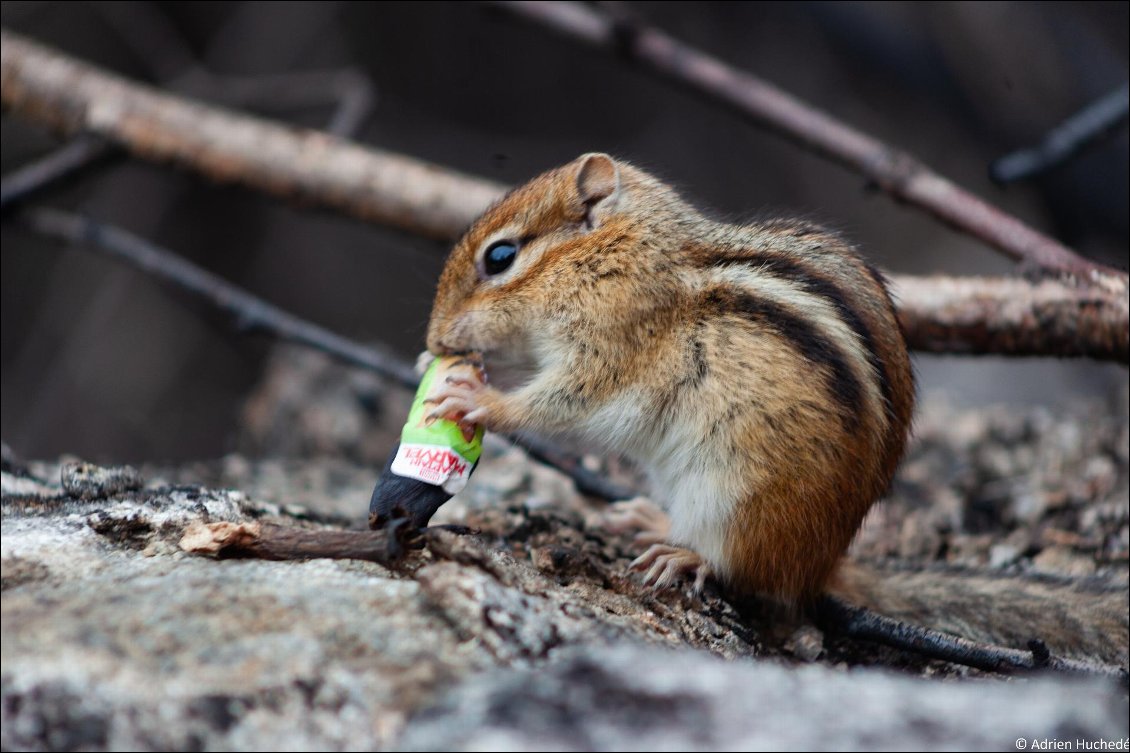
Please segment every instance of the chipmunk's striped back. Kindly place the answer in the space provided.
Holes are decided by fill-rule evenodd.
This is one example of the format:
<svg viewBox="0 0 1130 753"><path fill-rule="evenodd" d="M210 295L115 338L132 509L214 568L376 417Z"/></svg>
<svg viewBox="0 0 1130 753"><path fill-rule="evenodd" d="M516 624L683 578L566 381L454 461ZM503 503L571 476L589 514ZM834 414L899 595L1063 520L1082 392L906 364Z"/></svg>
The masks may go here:
<svg viewBox="0 0 1130 753"><path fill-rule="evenodd" d="M723 575L743 586L794 601L819 594L871 505L886 491L902 453L913 409L914 384L906 350L885 285L879 273L856 256L840 238L805 222L777 222L746 227L713 225L698 237L706 239L683 248L692 305L689 309L725 361L725 353L743 360L751 373L734 384L752 385L752 392L736 415L726 418L734 433L731 441L739 458L718 472L743 474L745 494L734 501L722 554Z"/></svg>

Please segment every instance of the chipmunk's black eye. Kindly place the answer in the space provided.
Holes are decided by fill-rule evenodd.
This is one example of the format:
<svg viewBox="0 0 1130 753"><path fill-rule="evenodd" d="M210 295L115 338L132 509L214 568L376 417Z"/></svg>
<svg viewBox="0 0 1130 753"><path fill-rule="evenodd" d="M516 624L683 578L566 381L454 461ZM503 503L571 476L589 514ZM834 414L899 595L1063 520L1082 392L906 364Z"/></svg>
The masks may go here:
<svg viewBox="0 0 1130 753"><path fill-rule="evenodd" d="M485 252L483 260L483 270L490 277L501 273L510 267L514 261L518 252L518 247L516 243L504 240L493 243Z"/></svg>

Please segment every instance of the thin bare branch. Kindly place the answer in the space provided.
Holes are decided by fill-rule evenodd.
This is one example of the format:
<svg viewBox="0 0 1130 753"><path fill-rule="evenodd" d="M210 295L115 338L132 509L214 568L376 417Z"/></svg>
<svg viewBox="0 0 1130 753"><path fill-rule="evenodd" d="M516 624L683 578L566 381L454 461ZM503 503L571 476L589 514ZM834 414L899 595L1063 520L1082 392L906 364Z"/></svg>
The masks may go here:
<svg viewBox="0 0 1130 753"><path fill-rule="evenodd" d="M639 492L616 483L603 475L589 470L582 464L580 458L565 452L550 443L532 436L511 436L507 439L525 450L530 457L544 464L557 469L571 478L580 493L611 501L626 500L636 496Z"/></svg>
<svg viewBox="0 0 1130 753"><path fill-rule="evenodd" d="M1087 662L1051 655L1044 643L1037 639L1030 642L1028 651L977 642L924 627L900 622L867 609L850 605L835 597L824 596L817 605L814 618L828 631L855 639L867 640L940 660L993 672L1012 674L1046 670L1070 674L1106 676L1119 679L1126 684L1127 672L1119 667Z"/></svg>
<svg viewBox="0 0 1130 753"><path fill-rule="evenodd" d="M910 348L923 352L1025 356L1047 355L1084 357L1130 363L1130 312L1124 287L1103 289L1103 280L1083 287L1052 278L1034 281L1018 278L953 277L922 277L895 275L890 277L898 305L898 314Z"/></svg>
<svg viewBox="0 0 1130 753"><path fill-rule="evenodd" d="M1130 112L1130 85L1124 84L1120 88L1101 97L1047 133L1038 145L1010 153L993 162L990 166L990 176L995 181L1002 184L1023 180L1043 173L1067 161L1090 144L1111 133L1119 126L1125 123Z"/></svg>
<svg viewBox="0 0 1130 753"><path fill-rule="evenodd" d="M226 107L269 108L272 112L333 104L334 109L324 130L331 135L345 138L354 137L375 105L375 88L371 80L359 70L350 67L321 71L305 71L248 76L220 75L199 67L195 67L169 84L169 89L192 97L221 102Z"/></svg>
<svg viewBox="0 0 1130 753"><path fill-rule="evenodd" d="M412 367L389 353L359 344L281 309L181 257L124 230L64 211L42 208L24 210L20 219L38 233L70 243L81 245L119 259L142 271L193 295L234 316L241 330L266 332L280 339L313 348L345 362L371 370L407 388L414 389L418 380Z"/></svg>
<svg viewBox="0 0 1130 753"><path fill-rule="evenodd" d="M496 2L493 5L573 39L620 54L629 61L726 106L759 125L768 127L803 147L863 175L892 197L930 213L954 228L980 240L1013 259L1040 270L1067 273L1089 280L1099 276L1125 274L1085 259L1063 245L940 176L911 155L847 125L756 76L737 69L657 29L634 20L616 19L578 2Z"/></svg>
<svg viewBox="0 0 1130 753"><path fill-rule="evenodd" d="M87 134L79 134L65 144L43 156L4 175L0 187L0 208L4 209L29 198L100 160L112 151L112 147L103 139Z"/></svg>
<svg viewBox="0 0 1130 753"><path fill-rule="evenodd" d="M0 37L0 71L4 106L68 135L86 131L101 136L146 159L171 162L197 171L219 182L235 182L289 199L325 207L434 238L451 239L504 190L501 185L393 153L362 147L318 131L299 129L196 102L112 75L5 30Z"/></svg>
<svg viewBox="0 0 1130 753"><path fill-rule="evenodd" d="M351 67L320 71L305 71L260 75L236 75L214 72L207 64L213 51L231 37L223 26L215 32L206 50L199 56L159 4L148 5L104 3L91 6L133 53L136 59L148 67L152 77L164 87L188 96L220 102L229 107L270 107L271 111L328 104L334 104L334 110L324 130L336 136L349 137L354 136L375 104L374 83L361 71ZM241 14L237 12L224 25L239 24ZM303 39L289 39L294 50L303 47ZM304 31L308 35L317 34L316 25Z"/></svg>

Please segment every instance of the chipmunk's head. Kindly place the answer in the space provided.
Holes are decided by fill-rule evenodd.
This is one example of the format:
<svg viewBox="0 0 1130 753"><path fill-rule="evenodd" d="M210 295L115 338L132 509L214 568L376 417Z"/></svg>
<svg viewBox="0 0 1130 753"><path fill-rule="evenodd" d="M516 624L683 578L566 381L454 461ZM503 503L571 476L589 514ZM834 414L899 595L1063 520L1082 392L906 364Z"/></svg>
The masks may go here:
<svg viewBox="0 0 1130 753"><path fill-rule="evenodd" d="M598 337L599 321L630 301L651 264L645 257L654 245L652 227L666 218L690 211L669 188L647 174L605 154L592 153L543 174L506 195L483 214L456 244L441 275L428 330L428 350L437 355L475 351L496 359L544 360L555 335Z"/></svg>

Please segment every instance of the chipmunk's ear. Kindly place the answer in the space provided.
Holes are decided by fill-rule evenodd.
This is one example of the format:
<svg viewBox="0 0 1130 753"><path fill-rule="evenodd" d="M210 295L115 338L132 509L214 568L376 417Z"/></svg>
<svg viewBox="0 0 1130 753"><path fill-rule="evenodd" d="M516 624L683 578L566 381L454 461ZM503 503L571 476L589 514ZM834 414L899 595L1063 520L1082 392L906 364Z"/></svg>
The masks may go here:
<svg viewBox="0 0 1130 753"><path fill-rule="evenodd" d="M585 221L590 229L599 226L617 204L620 192L620 181L619 168L611 157L602 153L589 153L578 159L579 166L576 173L576 185L580 202L586 208Z"/></svg>

